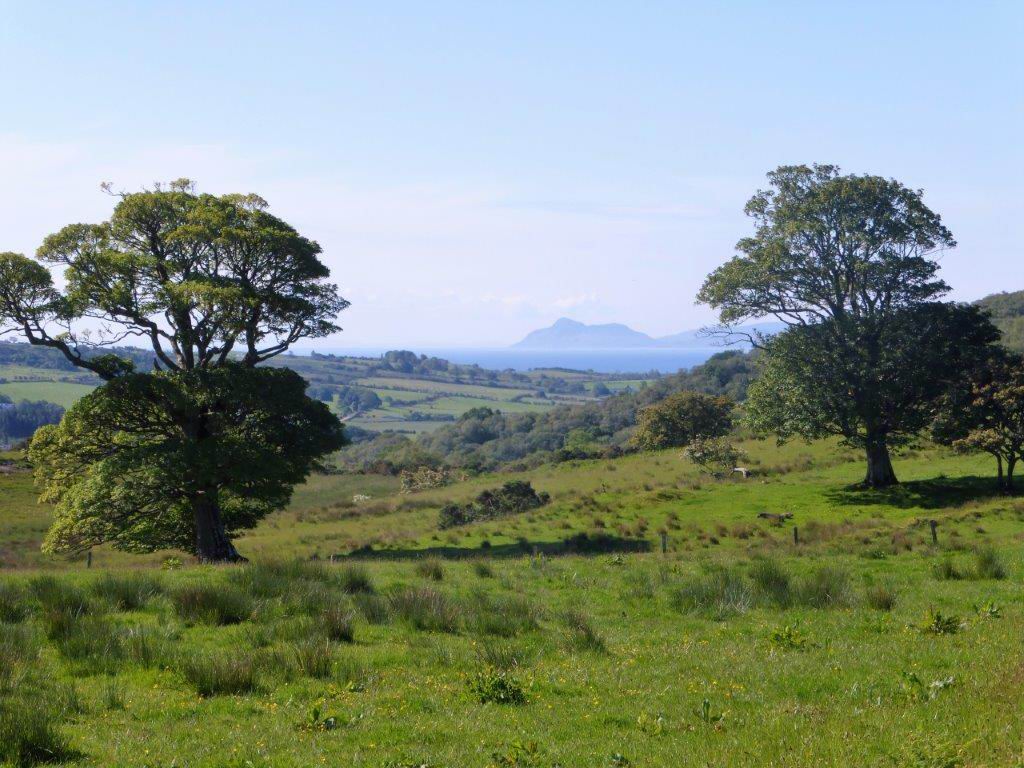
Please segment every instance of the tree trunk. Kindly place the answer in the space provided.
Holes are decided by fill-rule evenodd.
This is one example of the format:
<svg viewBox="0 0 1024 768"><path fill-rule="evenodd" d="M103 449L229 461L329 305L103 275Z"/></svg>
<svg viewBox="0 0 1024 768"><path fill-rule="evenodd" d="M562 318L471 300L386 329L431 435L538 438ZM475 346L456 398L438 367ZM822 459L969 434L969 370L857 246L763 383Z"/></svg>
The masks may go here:
<svg viewBox="0 0 1024 768"><path fill-rule="evenodd" d="M889 487L898 483L893 469L885 436L879 437L869 437L866 447L867 469L864 485L871 488L882 488Z"/></svg>
<svg viewBox="0 0 1024 768"><path fill-rule="evenodd" d="M226 532L220 514L219 504L215 492L196 498L193 502L196 542L196 555L201 562L210 563L243 562L247 560L237 552Z"/></svg>
<svg viewBox="0 0 1024 768"><path fill-rule="evenodd" d="M1017 460L1015 456L1011 456L1007 458L1006 468L1005 483L1004 488L1007 493L1014 493L1014 471Z"/></svg>

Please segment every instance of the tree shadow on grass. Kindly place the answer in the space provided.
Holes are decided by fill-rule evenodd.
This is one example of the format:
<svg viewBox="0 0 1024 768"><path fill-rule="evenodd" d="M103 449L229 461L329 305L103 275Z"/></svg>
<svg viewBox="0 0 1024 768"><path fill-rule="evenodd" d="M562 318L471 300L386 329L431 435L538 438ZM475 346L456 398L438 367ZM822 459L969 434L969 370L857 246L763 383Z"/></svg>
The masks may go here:
<svg viewBox="0 0 1024 768"><path fill-rule="evenodd" d="M998 488L994 477L965 476L956 478L938 478L905 482L890 488L877 490L858 486L849 486L831 491L826 495L830 500L838 504L863 506L884 505L905 509L915 508L936 509L961 506L966 503L994 498L1006 498L1005 494Z"/></svg>
<svg viewBox="0 0 1024 768"><path fill-rule="evenodd" d="M604 534L592 535L580 533L559 541L534 542L524 539L513 543L470 548L454 546L441 546L416 549L375 549L369 546L358 549L344 555L337 555L332 559L365 559L398 560L434 557L449 559L461 559L482 557L504 558L538 554L553 556L577 554L597 554L646 552L652 549L651 542L641 539L627 538Z"/></svg>

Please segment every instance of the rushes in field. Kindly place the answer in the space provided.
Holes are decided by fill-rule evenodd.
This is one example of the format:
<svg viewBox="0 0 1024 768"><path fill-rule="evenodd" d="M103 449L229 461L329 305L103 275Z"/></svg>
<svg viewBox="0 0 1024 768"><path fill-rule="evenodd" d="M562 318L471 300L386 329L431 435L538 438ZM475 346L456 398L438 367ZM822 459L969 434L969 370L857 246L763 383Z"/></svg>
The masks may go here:
<svg viewBox="0 0 1024 768"><path fill-rule="evenodd" d="M134 571L119 573L106 573L92 584L92 593L108 603L117 611L132 611L139 610L152 598L162 593L163 585L159 578L152 574Z"/></svg>
<svg viewBox="0 0 1024 768"><path fill-rule="evenodd" d="M339 572L337 578L339 584L342 590L349 594L369 594L375 591L372 581L368 572L363 566L355 565L344 567Z"/></svg>
<svg viewBox="0 0 1024 768"><path fill-rule="evenodd" d="M238 588L229 584L205 582L185 585L177 589L173 594L173 601L178 615L186 621L216 625L226 625L239 623L251 617L254 607L252 598Z"/></svg>
<svg viewBox="0 0 1024 768"><path fill-rule="evenodd" d="M1007 574L1007 569L1001 557L996 549L990 545L979 548L975 553L975 565L978 578L983 579L992 579L1001 580L1006 578Z"/></svg>
<svg viewBox="0 0 1024 768"><path fill-rule="evenodd" d="M444 568L441 562L435 558L429 558L419 562L415 567L416 574L422 577L436 581L441 581L444 577Z"/></svg>
<svg viewBox="0 0 1024 768"><path fill-rule="evenodd" d="M844 607L849 606L852 602L852 593L851 580L848 572L842 568L826 565L816 569L806 576L798 580L793 591L794 603L805 606L815 608Z"/></svg>
<svg viewBox="0 0 1024 768"><path fill-rule="evenodd" d="M562 615L562 622L565 629L565 638L566 644L571 650L603 653L606 649L605 641L593 625L590 619L583 613L579 611L570 611Z"/></svg>
<svg viewBox="0 0 1024 768"><path fill-rule="evenodd" d="M241 694L255 691L258 686L256 665L252 654L234 652L197 652L181 659L177 665L181 673L200 695L205 697L226 694Z"/></svg>
<svg viewBox="0 0 1024 768"><path fill-rule="evenodd" d="M29 597L25 589L18 583L7 581L0 581L0 621L7 622L21 622L30 614Z"/></svg>
<svg viewBox="0 0 1024 768"><path fill-rule="evenodd" d="M952 558L947 556L938 561L933 565L932 570L933 575L936 579L943 580L960 580L964 578L963 572L957 567Z"/></svg>
<svg viewBox="0 0 1024 768"><path fill-rule="evenodd" d="M468 624L476 633L504 637L511 637L538 629L538 611L527 601L517 597L504 597L492 598L481 592L474 595L469 606Z"/></svg>
<svg viewBox="0 0 1024 768"><path fill-rule="evenodd" d="M93 605L88 596L82 589L64 579L49 575L37 577L30 582L30 587L44 612L58 612L68 615L84 615L93 611Z"/></svg>
<svg viewBox="0 0 1024 768"><path fill-rule="evenodd" d="M390 610L395 616L407 622L417 629L426 631L457 632L461 617L460 607L443 594L429 587L405 587L392 592L389 597Z"/></svg>
<svg viewBox="0 0 1024 768"><path fill-rule="evenodd" d="M354 613L348 605L341 605L335 604L324 610L319 617L321 629L329 640L350 643L354 641Z"/></svg>
<svg viewBox="0 0 1024 768"><path fill-rule="evenodd" d="M353 596L353 602L357 610L368 623L373 624L384 624L389 621L391 614L389 605L389 601L376 594L368 593L358 593Z"/></svg>
<svg viewBox="0 0 1024 768"><path fill-rule="evenodd" d="M329 640L314 637L292 644L292 650L296 667L301 674L318 679L324 679L330 676L333 662L333 646Z"/></svg>
<svg viewBox="0 0 1024 768"><path fill-rule="evenodd" d="M674 590L671 596L671 604L678 610L689 613L698 613L720 619L745 612L750 609L753 603L753 593L748 581L739 573L730 569L717 568L685 582Z"/></svg>
<svg viewBox="0 0 1024 768"><path fill-rule="evenodd" d="M46 695L7 697L0 708L0 762L20 768L66 761L76 757L67 740L57 727L63 718L63 708Z"/></svg>
<svg viewBox="0 0 1024 768"><path fill-rule="evenodd" d="M883 611L890 611L894 609L897 601L897 593L894 587L890 585L880 584L873 584L866 587L865 594L865 598L868 605L873 609Z"/></svg>
<svg viewBox="0 0 1024 768"><path fill-rule="evenodd" d="M793 601L791 578L786 570L776 560L768 558L758 558L751 564L750 575L757 597L760 601L769 603L781 608L787 608Z"/></svg>

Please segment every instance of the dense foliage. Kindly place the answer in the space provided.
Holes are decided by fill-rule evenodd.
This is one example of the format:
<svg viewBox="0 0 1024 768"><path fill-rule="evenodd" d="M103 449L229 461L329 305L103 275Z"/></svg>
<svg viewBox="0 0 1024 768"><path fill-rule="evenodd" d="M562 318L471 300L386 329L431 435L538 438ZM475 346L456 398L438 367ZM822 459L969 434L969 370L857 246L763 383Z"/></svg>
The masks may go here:
<svg viewBox="0 0 1024 768"><path fill-rule="evenodd" d="M439 527L444 529L481 521L494 519L531 510L547 504L550 500L550 496L543 492L538 493L528 481L515 480L507 482L498 489L482 491L474 501L466 504L448 504L440 511Z"/></svg>
<svg viewBox="0 0 1024 768"><path fill-rule="evenodd" d="M807 439L838 436L851 446L871 451L874 441L884 439L886 445L904 446L932 422L941 398L970 371L982 364L996 331L976 308L935 302L906 309L878 324L865 320L842 331L843 338L861 340L857 352L837 342L836 320L791 328L767 341L762 376L752 385L746 407L748 422L755 432L776 434L781 439L797 436Z"/></svg>
<svg viewBox="0 0 1024 768"><path fill-rule="evenodd" d="M33 345L58 351L69 362L107 381L58 429L50 428L35 444L35 460L46 481L45 496L58 502L61 511L47 546L67 550L111 539L119 547L148 549L173 542L211 561L239 559L229 535L287 500L291 485L301 480L317 453L341 446L341 425L323 404L307 399L301 379L264 375L268 390L296 401L272 404L260 399L253 367L286 351L298 339L321 337L337 331L336 316L348 304L328 281L329 271L319 258L320 246L268 212L266 202L255 195L197 195L188 179L149 191L120 195L110 219L97 224L73 224L44 239L35 260L16 253L0 253L0 317L4 331L18 331ZM130 337L147 340L155 373L136 373L136 355L121 355L114 345ZM226 449L250 430L265 443ZM58 290L47 264L63 269L64 290ZM235 464L248 451L268 466ZM316 425L307 437L294 434L308 423ZM276 455L295 448L295 457ZM271 434L276 419L281 433Z"/></svg>
<svg viewBox="0 0 1024 768"><path fill-rule="evenodd" d="M1024 290L1013 292L1004 292L991 295L976 302L978 306L990 313L990 317L993 323L1002 333L1001 343L1010 350L1020 353L1024 353Z"/></svg>
<svg viewBox="0 0 1024 768"><path fill-rule="evenodd" d="M44 401L31 401L23 400L15 403L9 398L0 394L0 443L7 443L31 437L38 428L48 424L54 424L60 421L64 413L64 408L59 405Z"/></svg>
<svg viewBox="0 0 1024 768"><path fill-rule="evenodd" d="M73 552L106 542L119 549L137 553L172 547L198 554L198 526L204 505L217 502L227 535L252 527L264 516L287 503L294 485L304 479L319 457L344 445L341 425L323 403L304 396L305 381L289 370L232 366L195 371L124 375L84 396L69 410L60 424L41 428L30 444L30 456L44 500L55 504L56 519L43 546L49 552Z"/></svg>
<svg viewBox="0 0 1024 768"><path fill-rule="evenodd" d="M945 311L934 304L949 288L938 276L936 254L957 244L939 216L925 205L921 191L909 189L897 181L876 176L842 175L835 165L783 166L768 174L770 188L756 192L744 209L754 222L755 234L738 242L736 256L709 275L697 298L717 309L725 326L771 315L791 328L781 339L764 343L770 377L761 380L755 401L755 422L782 435L838 434L866 451L866 485L879 488L896 483L888 447L922 426L920 418L936 395L933 380L958 358L942 359L945 351L957 351L962 343L989 343L978 319L952 307ZM943 337L954 330L964 335ZM936 333L932 321L943 325Z"/></svg>
<svg viewBox="0 0 1024 768"><path fill-rule="evenodd" d="M697 438L714 438L725 434L731 429L734 404L729 398L722 396L713 396L691 391L685 391L671 395L660 401L644 408L638 413L637 428L632 439L633 444L641 450L657 450L672 447L684 447Z"/></svg>

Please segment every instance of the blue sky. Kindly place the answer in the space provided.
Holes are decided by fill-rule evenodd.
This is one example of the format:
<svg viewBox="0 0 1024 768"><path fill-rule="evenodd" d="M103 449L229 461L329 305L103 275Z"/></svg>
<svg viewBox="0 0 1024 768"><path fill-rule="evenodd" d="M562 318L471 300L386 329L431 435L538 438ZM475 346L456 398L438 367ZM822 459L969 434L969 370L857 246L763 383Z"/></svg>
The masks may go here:
<svg viewBox="0 0 1024 768"><path fill-rule="evenodd" d="M623 322L655 336L692 328L713 318L692 299L705 274L730 256L735 241L750 231L741 207L770 169L785 163L833 162L852 172L879 173L923 189L961 244L942 260L956 299L1024 288L1024 260L1017 225L1024 202L1024 2L611 3L591 2L230 3L0 3L0 249L32 252L46 234L69 222L103 219L112 205L98 183L130 189L186 175L210 192L256 191L270 201L272 210L321 243L336 280L354 304L341 318L346 332L317 346L501 346L564 315L588 322Z"/></svg>

